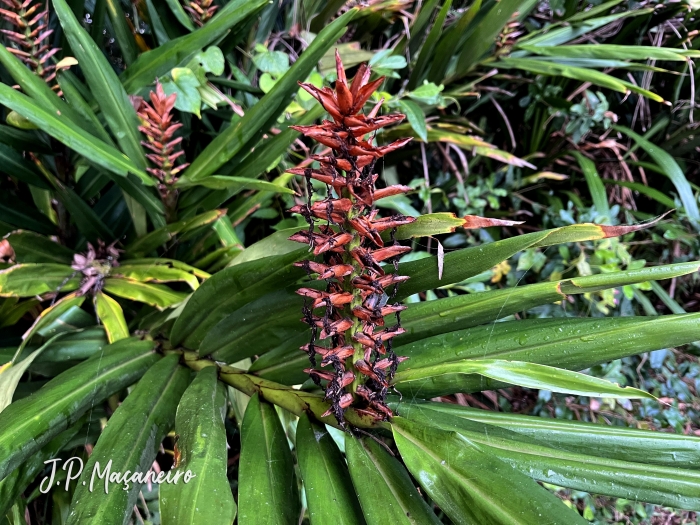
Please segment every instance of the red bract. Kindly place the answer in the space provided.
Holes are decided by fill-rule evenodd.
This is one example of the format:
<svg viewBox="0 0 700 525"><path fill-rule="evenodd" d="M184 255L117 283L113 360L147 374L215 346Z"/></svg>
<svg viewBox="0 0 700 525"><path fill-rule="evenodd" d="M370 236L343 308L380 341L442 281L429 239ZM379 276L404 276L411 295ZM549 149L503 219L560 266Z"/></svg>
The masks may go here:
<svg viewBox="0 0 700 525"><path fill-rule="evenodd" d="M363 63L349 86L339 55L336 51L337 79L334 90L303 83L299 84L318 100L333 119L314 126L291 126L304 135L332 149L331 155L310 155L320 166L309 168L309 161L287 172L306 177L309 199L307 203L294 206L290 211L303 215L310 227L291 236L290 240L308 244L319 259L299 262L295 264L327 281L325 290L305 287L297 290L305 299L303 321L312 326L311 342L300 349L308 353L313 367L305 370L318 385L325 389L325 396L332 404L326 415L332 414L344 425L344 411L353 406L360 414L380 420L393 416L385 401L391 379L403 358L396 356L391 347L392 338L404 332L400 324L400 313L406 307L398 303L390 304L399 284L409 278L397 275L397 258L410 251L410 247L402 246L393 238L397 227L413 222L414 218L398 215L380 218L374 204L380 198L407 192L410 188L400 185L376 190L377 174L373 172L376 160L406 144L411 139L402 139L385 146L376 146L367 134L405 119L401 114L377 116L381 102L367 115L362 113L363 106L383 81L383 77L370 82L371 70ZM312 202L312 179L328 185L327 199ZM396 315L396 323L386 328L386 316ZM319 365L333 369L317 370L317 354L323 359ZM392 266L394 273L386 273Z"/></svg>
<svg viewBox="0 0 700 525"><path fill-rule="evenodd" d="M53 33L53 29L49 29L49 19L48 4L45 8L41 3L32 0L0 0L0 4L6 7L0 9L0 16L10 23L13 29L0 29L10 44L6 49L16 56L56 91L61 92L56 81L56 67L51 58L61 49L50 46L50 37Z"/></svg>

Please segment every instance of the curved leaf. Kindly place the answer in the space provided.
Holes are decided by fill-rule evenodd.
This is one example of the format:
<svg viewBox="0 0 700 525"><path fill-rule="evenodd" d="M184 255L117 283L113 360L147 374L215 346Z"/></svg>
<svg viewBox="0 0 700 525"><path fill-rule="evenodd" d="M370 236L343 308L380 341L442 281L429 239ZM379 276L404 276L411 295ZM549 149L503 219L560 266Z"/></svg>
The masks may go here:
<svg viewBox="0 0 700 525"><path fill-rule="evenodd" d="M540 389L583 396L614 398L641 398L656 399L653 395L641 390L630 387L622 387L609 381L579 373L539 364L519 361L511 361L492 359L477 359L452 362L423 368L408 368L397 373L394 381L398 384L448 374L478 374L498 381L533 389Z"/></svg>
<svg viewBox="0 0 700 525"><path fill-rule="evenodd" d="M171 342L176 345L181 343L190 348L198 348L209 330L218 322L229 314L263 294L274 290L296 280L304 274L302 270L291 265L307 253L306 248L280 256L263 258L222 270L203 283L188 301L182 313L175 322L171 334Z"/></svg>
<svg viewBox="0 0 700 525"><path fill-rule="evenodd" d="M95 296L95 304L96 312L105 329L109 342L112 343L129 337L129 330L121 306L113 299L100 291Z"/></svg>
<svg viewBox="0 0 700 525"><path fill-rule="evenodd" d="M177 405L189 382L189 370L179 365L179 355L174 354L165 357L151 367L113 414L99 438L77 483L66 524L82 524L87 522L122 525L136 503L143 481L134 478L133 473L144 474L149 471L160 448L160 443L173 424ZM112 478L114 472L122 473L128 479L115 482Z"/></svg>
<svg viewBox="0 0 700 525"><path fill-rule="evenodd" d="M414 477L447 515L456 523L472 523L501 525L545 523L552 524L583 524L588 523L574 511L566 508L561 500L529 478L457 433L414 424L401 418L395 418L392 425L393 435L402 457Z"/></svg>
<svg viewBox="0 0 700 525"><path fill-rule="evenodd" d="M366 520L369 525L385 525L389 523L399 525L437 525L441 523L415 488L406 470L401 463L373 440L356 438L346 433L345 446L350 474Z"/></svg>
<svg viewBox="0 0 700 525"><path fill-rule="evenodd" d="M238 504L239 508L238 522L242 525L274 524L279 525L298 525L300 511L300 504L294 468L294 463L285 433L274 407L263 401L255 394L247 405L241 429L241 452L239 466L239 478L245 482L239 484Z"/></svg>
<svg viewBox="0 0 700 525"><path fill-rule="evenodd" d="M218 379L216 367L209 367L201 370L183 395L177 409L175 428L178 438L176 446L180 456L179 463L173 467L175 477L179 474L185 475L188 470L196 476L187 483L181 482L163 485L159 491L161 519L165 525L187 525L198 522L214 525L229 525L233 523L236 513L236 507L226 473L227 449L225 425L227 403L225 387Z"/></svg>
<svg viewBox="0 0 700 525"><path fill-rule="evenodd" d="M104 290L114 295L127 299L145 303L158 308L167 308L184 300L189 295L186 293L174 291L165 286L145 283L130 279L122 278L107 278L104 282Z"/></svg>
<svg viewBox="0 0 700 525"><path fill-rule="evenodd" d="M361 508L355 495L352 483L344 460L333 439L324 426L311 422L307 414L302 414L297 425L296 444L298 461L305 490L311 525L324 525L330 523L341 525L360 525L365 523Z"/></svg>
<svg viewBox="0 0 700 525"><path fill-rule="evenodd" d="M0 415L0 480L15 468L38 451L58 434L73 424L92 407L114 393L134 383L152 364L161 358L153 352L154 342L128 339L107 347L99 354L57 376L31 396L12 403Z"/></svg>

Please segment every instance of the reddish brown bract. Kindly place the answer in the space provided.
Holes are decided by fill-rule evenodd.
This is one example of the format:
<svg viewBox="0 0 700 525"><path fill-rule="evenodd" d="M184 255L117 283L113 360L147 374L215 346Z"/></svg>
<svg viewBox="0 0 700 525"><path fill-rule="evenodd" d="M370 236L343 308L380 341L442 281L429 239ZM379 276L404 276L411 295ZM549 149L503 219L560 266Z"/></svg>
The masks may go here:
<svg viewBox="0 0 700 525"><path fill-rule="evenodd" d="M61 49L50 46L50 37L53 33L53 29L49 29L49 17L48 6L44 6L36 0L0 0L1 4L7 8L0 8L0 15L13 26L13 30L5 29L0 30L11 43L6 49L16 56L56 91L61 91L55 81L56 77L56 67L51 59Z"/></svg>
<svg viewBox="0 0 700 525"><path fill-rule="evenodd" d="M299 84L317 99L333 119L314 126L292 126L295 130L333 150L331 155L310 155L321 166L289 169L288 172L305 177L309 196L307 203L294 206L290 211L303 215L310 227L293 235L290 240L309 244L318 260L300 262L295 264L327 281L325 290L306 287L297 291L305 298L304 321L312 327L311 342L300 349L308 353L313 368L306 369L315 383L325 389L325 396L332 406L324 415L332 414L344 425L344 411L353 406L361 415L383 420L392 415L385 401L391 379L403 358L398 357L391 349L392 338L403 333L399 316L405 305L388 304L395 295L399 284L408 278L396 274L398 267L397 258L411 250L393 239L397 227L413 222L413 218L400 215L379 218L373 203L380 198L407 192L411 189L401 185L376 190L377 175L373 171L376 160L406 144L411 139L402 139L385 146L375 146L367 134L405 119L401 114L378 116L381 100L367 116L360 111L383 80L383 76L370 82L371 70L363 63L349 86L339 55L336 51L337 77L335 90L303 83ZM312 203L312 179L327 185L329 197ZM387 315L396 315L396 324L385 328ZM322 357L321 365L333 370L316 370L316 354ZM391 234L382 238L382 231ZM394 273L385 273L393 266ZM318 339L330 340L321 344Z"/></svg>

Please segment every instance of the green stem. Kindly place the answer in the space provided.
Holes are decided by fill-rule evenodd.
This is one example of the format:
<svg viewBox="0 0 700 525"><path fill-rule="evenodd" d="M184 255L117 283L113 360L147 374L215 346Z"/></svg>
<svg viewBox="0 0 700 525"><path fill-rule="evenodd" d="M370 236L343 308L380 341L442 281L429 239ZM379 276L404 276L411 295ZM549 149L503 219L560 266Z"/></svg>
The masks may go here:
<svg viewBox="0 0 700 525"><path fill-rule="evenodd" d="M221 381L250 396L256 393L264 399L298 416L307 413L319 421L337 428L341 428L334 415L322 416L330 407L329 403L325 401L322 396L299 390L249 374L242 370L228 366L220 366L210 360L198 358L195 352L169 350L164 353L177 353L183 355L183 363L193 370L198 371L206 367L219 366L219 377ZM358 414L354 409L348 409L345 413L345 420L353 426L360 428L375 428L382 425L372 418Z"/></svg>

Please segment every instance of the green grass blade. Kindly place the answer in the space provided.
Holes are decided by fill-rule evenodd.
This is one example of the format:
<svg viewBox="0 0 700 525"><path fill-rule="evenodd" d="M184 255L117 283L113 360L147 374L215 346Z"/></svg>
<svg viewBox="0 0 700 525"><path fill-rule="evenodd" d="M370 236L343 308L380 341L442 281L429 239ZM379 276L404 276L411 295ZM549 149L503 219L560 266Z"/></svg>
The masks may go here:
<svg viewBox="0 0 700 525"><path fill-rule="evenodd" d="M596 210L601 214L611 219L607 196L604 186L595 166L595 163L577 151L572 152L582 170L588 186Z"/></svg>
<svg viewBox="0 0 700 525"><path fill-rule="evenodd" d="M614 126L616 130L630 137L648 154L661 169L661 170L672 182L676 188L687 215L694 225L700 226L700 214L697 201L689 182L680 167L671 155L658 146L626 127L622 126Z"/></svg>

